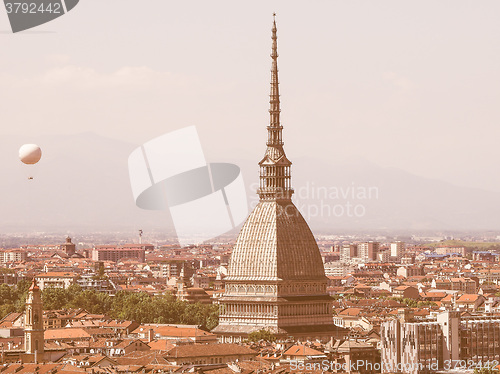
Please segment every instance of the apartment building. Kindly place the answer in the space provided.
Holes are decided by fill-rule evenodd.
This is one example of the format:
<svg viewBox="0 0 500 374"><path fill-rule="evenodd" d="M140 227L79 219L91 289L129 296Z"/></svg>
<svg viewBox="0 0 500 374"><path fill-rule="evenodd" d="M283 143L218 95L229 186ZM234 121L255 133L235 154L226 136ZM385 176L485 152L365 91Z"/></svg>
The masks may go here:
<svg viewBox="0 0 500 374"><path fill-rule="evenodd" d="M456 366L463 362L489 363L500 360L500 346L497 342L500 337L500 318L485 316L463 316L457 311L448 311L438 314L435 320L424 322L414 320L407 310L399 310L398 318L381 324L381 356L383 373L404 373L413 374L430 373Z"/></svg>
<svg viewBox="0 0 500 374"><path fill-rule="evenodd" d="M127 258L133 258L137 259L141 262L145 262L145 256L146 246L139 245L134 247L132 246L97 246L92 249L91 253L91 257L93 261L109 261L116 262L122 259Z"/></svg>
<svg viewBox="0 0 500 374"><path fill-rule="evenodd" d="M358 256L358 249L356 244L344 244L340 249L340 261L347 262L354 258Z"/></svg>
<svg viewBox="0 0 500 374"><path fill-rule="evenodd" d="M472 294L476 293L478 284L474 279L460 277L462 278L433 279L431 282L431 288L442 289L460 291L468 294Z"/></svg>
<svg viewBox="0 0 500 374"><path fill-rule="evenodd" d="M350 264L339 261L335 261L337 262L331 262L324 264L325 275L328 276L343 276L354 273L355 269L355 267L350 265Z"/></svg>
<svg viewBox="0 0 500 374"><path fill-rule="evenodd" d="M380 243L371 241L370 242L358 243L357 248L358 253L358 257L359 257L366 261L376 261L377 259L377 254L379 251L380 247Z"/></svg>
<svg viewBox="0 0 500 374"><path fill-rule="evenodd" d="M36 276L35 278L39 287L42 291L47 288L61 288L66 289L75 282L78 277L78 274L71 272L49 272L47 273L43 273Z"/></svg>
<svg viewBox="0 0 500 374"><path fill-rule="evenodd" d="M397 262L400 262L405 252L406 248L406 246L404 242L401 241L397 241L390 244L390 246L391 258Z"/></svg>
<svg viewBox="0 0 500 374"><path fill-rule="evenodd" d="M465 257L466 253L466 251L465 247L461 246L442 246L436 248L435 253L438 254L442 255L447 254L458 254L462 256L463 257Z"/></svg>
<svg viewBox="0 0 500 374"><path fill-rule="evenodd" d="M4 250L0 251L0 261L3 263L16 262L25 261L27 258L27 254L26 250L20 249L12 249L10 250Z"/></svg>

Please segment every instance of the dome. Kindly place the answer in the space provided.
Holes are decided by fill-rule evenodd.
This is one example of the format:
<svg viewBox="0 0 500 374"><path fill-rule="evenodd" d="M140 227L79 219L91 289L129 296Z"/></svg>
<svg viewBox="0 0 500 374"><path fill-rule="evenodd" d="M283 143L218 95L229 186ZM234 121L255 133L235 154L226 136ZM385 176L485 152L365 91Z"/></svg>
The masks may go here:
<svg viewBox="0 0 500 374"><path fill-rule="evenodd" d="M241 230L231 256L227 280L303 280L325 280L324 268L320 252L314 237L306 222L294 204L289 200L261 200L247 219Z"/></svg>

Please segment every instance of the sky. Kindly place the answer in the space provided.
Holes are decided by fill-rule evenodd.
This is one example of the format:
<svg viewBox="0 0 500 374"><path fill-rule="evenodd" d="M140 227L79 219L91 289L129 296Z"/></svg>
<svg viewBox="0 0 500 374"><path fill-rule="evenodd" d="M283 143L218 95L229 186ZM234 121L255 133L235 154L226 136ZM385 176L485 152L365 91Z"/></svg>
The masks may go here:
<svg viewBox="0 0 500 374"><path fill-rule="evenodd" d="M41 136L92 133L138 145L165 133L190 125L196 125L208 160L214 162L234 158L259 161L263 154L268 120L272 13L277 13L280 86L285 145L289 158L308 158L328 165L361 160L458 185L500 192L500 175L497 171L500 149L497 145L500 134L500 30L498 1L332 1L256 1L249 3L230 1L182 1L80 0L79 5L65 16L26 32L12 34L5 11L0 11L0 136L15 135L35 143Z"/></svg>

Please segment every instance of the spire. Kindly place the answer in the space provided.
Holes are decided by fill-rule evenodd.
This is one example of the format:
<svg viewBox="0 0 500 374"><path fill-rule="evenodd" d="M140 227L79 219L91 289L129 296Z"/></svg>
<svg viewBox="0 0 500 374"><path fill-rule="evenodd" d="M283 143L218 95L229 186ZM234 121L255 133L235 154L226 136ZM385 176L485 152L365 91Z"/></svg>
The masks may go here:
<svg viewBox="0 0 500 374"><path fill-rule="evenodd" d="M275 17L277 13L274 13L273 16L274 17L272 30L272 51L271 56L272 60L271 77L270 104L270 126L268 127L278 130L276 134L280 137L272 137L275 134L269 133L270 138L268 140L268 145L274 144L278 145L282 145L281 137L280 114L280 105L279 90L278 71L277 60L278 56L277 49L277 30ZM269 132L272 130L268 129Z"/></svg>
<svg viewBox="0 0 500 374"><path fill-rule="evenodd" d="M293 193L291 186L291 174L290 172L291 162L287 159L283 148L282 133L282 128L280 120L280 97L279 93L277 40L276 13L273 14L272 40L272 49L271 56L272 60L271 75L270 102L270 122L267 128L268 132L267 147L264 158L259 162L260 170L260 187L258 191L261 200L290 200Z"/></svg>

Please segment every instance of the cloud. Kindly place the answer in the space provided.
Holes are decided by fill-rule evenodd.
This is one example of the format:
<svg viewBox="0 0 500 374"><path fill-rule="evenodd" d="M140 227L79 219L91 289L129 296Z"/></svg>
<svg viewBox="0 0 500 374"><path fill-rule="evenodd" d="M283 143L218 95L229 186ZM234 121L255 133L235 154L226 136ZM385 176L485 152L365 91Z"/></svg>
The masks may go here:
<svg viewBox="0 0 500 374"><path fill-rule="evenodd" d="M63 54L52 54L45 57L45 61L50 64L55 65L64 65L69 63L71 59L69 55Z"/></svg>
<svg viewBox="0 0 500 374"><path fill-rule="evenodd" d="M19 76L4 74L0 76L0 89L4 92L14 91L28 88L35 91L54 90L78 90L129 89L134 90L142 88L155 88L168 86L174 89L185 87L195 82L192 77L176 75L169 72L157 71L145 66L134 67L132 66L125 66L109 73L100 72L94 69L87 67L67 64L67 65L52 67L40 74L28 76Z"/></svg>
<svg viewBox="0 0 500 374"><path fill-rule="evenodd" d="M206 113L226 101L219 97L231 95L232 86L211 81L211 77L205 78L197 76L158 70L145 66L120 66L111 71L101 71L92 67L73 64L50 65L41 71L29 73L0 73L0 101L2 109L0 113L1 133L9 133L35 135L50 133L65 134L92 131L105 136L132 141L141 141L158 135L166 131L193 124L211 126L217 119L207 117Z"/></svg>

